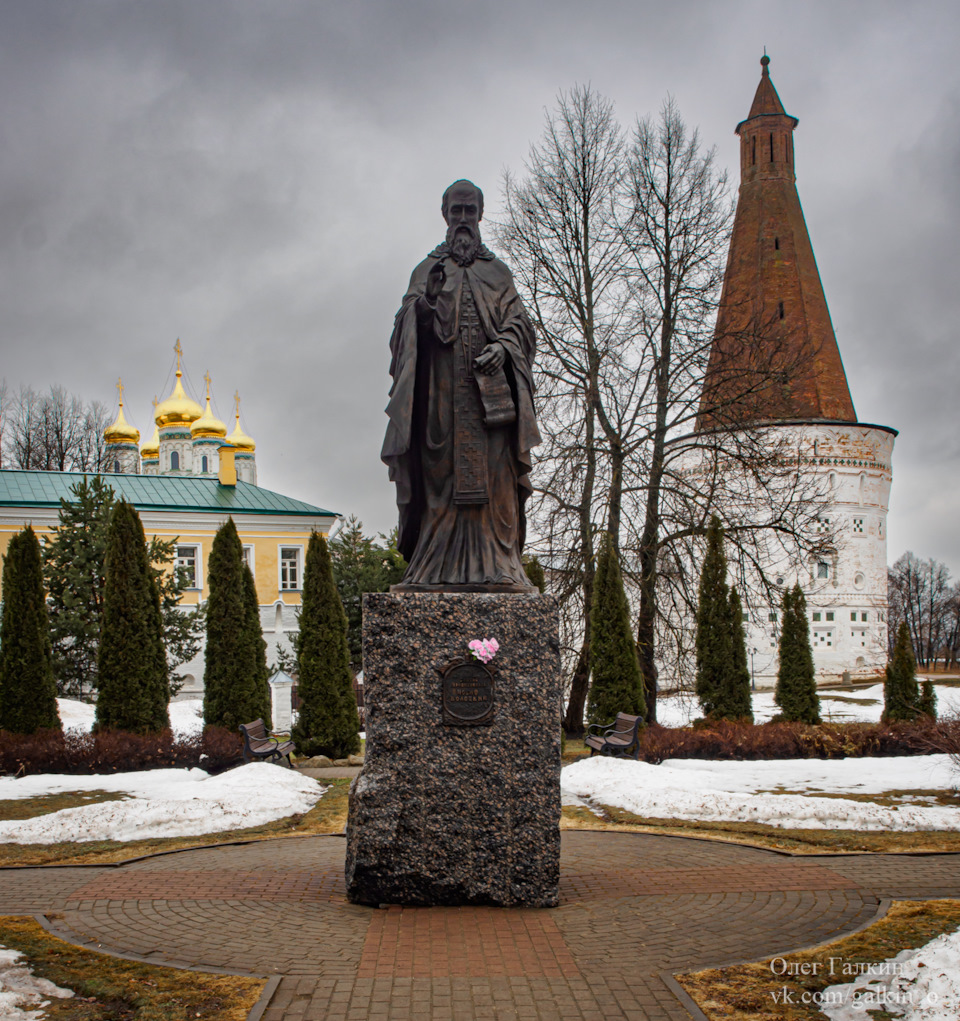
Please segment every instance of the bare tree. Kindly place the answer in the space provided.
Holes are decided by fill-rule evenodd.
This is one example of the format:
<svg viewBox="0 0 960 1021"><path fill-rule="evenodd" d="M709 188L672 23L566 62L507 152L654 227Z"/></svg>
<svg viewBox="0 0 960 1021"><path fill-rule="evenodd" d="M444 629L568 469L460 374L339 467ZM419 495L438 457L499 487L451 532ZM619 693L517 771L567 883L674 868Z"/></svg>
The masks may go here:
<svg viewBox="0 0 960 1021"><path fill-rule="evenodd" d="M960 608L960 585L950 585L950 571L946 565L933 559L921 560L909 551L900 556L888 573L888 640L891 656L894 637L902 620L906 620L918 665L925 667L934 665L941 654L946 662L956 662Z"/></svg>
<svg viewBox="0 0 960 1021"><path fill-rule="evenodd" d="M62 471L101 471L103 464L104 447L103 432L109 421L107 409L100 402L94 401L87 404L58 385L53 385L45 395L22 385L14 397L4 400L4 416L2 425L3 459L5 466L24 469Z"/></svg>
<svg viewBox="0 0 960 1021"><path fill-rule="evenodd" d="M699 548L711 510L721 510L741 573L766 588L770 557L780 547L824 548L831 536L809 537L815 486L797 470L803 439L795 434L733 424L736 400L770 384L770 370L725 379L709 406L711 429L697 430L732 214L725 175L715 168L713 152L702 152L697 134L688 133L672 100L665 102L658 119L639 121L629 141L614 118L611 103L588 88L578 87L559 97L539 142L531 148L523 181L505 176L506 214L494 231L535 319L541 346L538 367L538 410L545 442L538 454L531 518L537 551L561 605L562 643L571 675L564 726L570 732L580 731L589 680L589 621L596 544L601 533L610 532L638 611L638 640L651 720L655 718L658 644L671 643L682 653L683 617L689 617L699 571ZM732 341L763 348L769 364L784 372L775 337L753 320Z"/></svg>
<svg viewBox="0 0 960 1021"><path fill-rule="evenodd" d="M571 732L581 731L589 678L589 618L594 583L596 538L604 523L604 508L620 504L609 456L611 434L616 436L623 420L619 389L633 361L630 288L622 270L626 257L619 205L624 193L625 141L610 103L586 86L559 95L555 111L547 114L542 139L530 149L523 183L505 175L506 215L494 231L535 320L539 337L537 410L545 440L537 455L537 492L529 510L540 537L536 546L565 612L562 643L573 664L564 726Z"/></svg>

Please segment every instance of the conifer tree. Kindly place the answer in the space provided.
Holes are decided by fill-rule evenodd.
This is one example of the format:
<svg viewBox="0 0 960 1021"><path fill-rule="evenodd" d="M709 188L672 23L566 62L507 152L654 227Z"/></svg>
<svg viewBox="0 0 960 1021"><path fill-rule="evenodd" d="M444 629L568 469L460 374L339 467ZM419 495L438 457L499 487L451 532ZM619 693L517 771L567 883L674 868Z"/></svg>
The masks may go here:
<svg viewBox="0 0 960 1021"><path fill-rule="evenodd" d="M733 657L729 599L726 578L727 565L723 545L723 531L719 518L713 514L708 528L705 554L700 579L696 620L696 671L695 690L705 716L715 718L723 703L725 676Z"/></svg>
<svg viewBox="0 0 960 1021"><path fill-rule="evenodd" d="M934 720L937 718L937 698L935 689L931 680L927 679L922 682L918 707L920 714L924 715Z"/></svg>
<svg viewBox="0 0 960 1021"><path fill-rule="evenodd" d="M731 630L731 660L724 690L724 704L722 713L718 713L722 718L753 721L751 686L751 680L747 657L742 604L736 587L731 587L730 593L729 614Z"/></svg>
<svg viewBox="0 0 960 1021"><path fill-rule="evenodd" d="M121 730L144 734L158 732L170 727L168 711L169 689L159 592L150 563L142 524L134 507L122 500L115 505L111 514L106 546L103 621L98 658L99 688L95 720L95 730Z"/></svg>
<svg viewBox="0 0 960 1021"><path fill-rule="evenodd" d="M907 622L902 620L899 628L891 661L887 664L884 685L884 711L882 715L883 722L909 721L915 719L919 715L920 694L916 677L916 665Z"/></svg>
<svg viewBox="0 0 960 1021"><path fill-rule="evenodd" d="M536 556L531 556L523 558L523 565L525 573L528 579L538 590L542 594L545 592L546 584L545 572L543 567Z"/></svg>
<svg viewBox="0 0 960 1021"><path fill-rule="evenodd" d="M244 587L244 607L245 611L243 639L245 646L245 653L253 666L250 676L251 681L249 693L245 695L250 714L245 722L261 717L269 729L272 724L272 702L269 683L269 672L266 659L266 643L264 639L260 617L259 603L254 577L248 565L243 563Z"/></svg>
<svg viewBox="0 0 960 1021"><path fill-rule="evenodd" d="M3 563L2 580L3 613L0 623L0 730L30 735L39 729L62 729L56 699L56 687L52 671L49 625L42 579L40 546L32 527L28 526L11 538Z"/></svg>
<svg viewBox="0 0 960 1021"><path fill-rule="evenodd" d="M99 476L81 479L71 490L72 500L61 499L58 525L53 528L53 539L47 541L43 550L44 578L48 593L54 675L61 694L75 697L98 688L98 660L104 605L104 565L109 525L115 501L113 489Z"/></svg>
<svg viewBox="0 0 960 1021"><path fill-rule="evenodd" d="M266 675L265 651L255 588L249 570L243 562L242 544L233 519L229 518L215 535L208 561L208 580L209 592L206 619L207 632L204 680L204 724L234 731L241 725L262 717L267 727L271 725L270 701Z"/></svg>
<svg viewBox="0 0 960 1021"><path fill-rule="evenodd" d="M797 583L792 590L784 590L781 602L781 631L779 643L779 661L774 700L781 710L780 718L786 721L820 724L820 707L816 684L813 654L810 644L806 602L801 588Z"/></svg>
<svg viewBox="0 0 960 1021"><path fill-rule="evenodd" d="M321 753L337 760L360 750L359 722L350 663L347 634L348 622L334 579L330 553L325 539L315 531L310 538L306 556L301 607L299 618L300 627L296 642L299 675L298 690L300 701L299 716L292 733L298 755L313 756Z"/></svg>
<svg viewBox="0 0 960 1021"><path fill-rule="evenodd" d="M587 706L588 720L592 723L612 722L619 712L645 716L645 703L639 662L630 619L629 607L622 580L617 552L609 535L605 535L600 546L590 621L590 660L592 679Z"/></svg>

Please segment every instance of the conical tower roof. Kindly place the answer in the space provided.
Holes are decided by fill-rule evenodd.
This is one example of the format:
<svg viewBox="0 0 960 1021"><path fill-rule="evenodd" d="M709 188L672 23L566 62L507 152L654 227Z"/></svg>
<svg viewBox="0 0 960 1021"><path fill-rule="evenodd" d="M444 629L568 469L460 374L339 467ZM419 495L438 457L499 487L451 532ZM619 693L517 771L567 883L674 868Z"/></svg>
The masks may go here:
<svg viewBox="0 0 960 1021"><path fill-rule="evenodd" d="M795 183L793 132L799 121L786 112L769 75L769 57L763 56L762 75L748 118L736 127L741 141L741 183L717 322L697 424L698 431L768 421L831 421L856 422L856 416Z"/></svg>

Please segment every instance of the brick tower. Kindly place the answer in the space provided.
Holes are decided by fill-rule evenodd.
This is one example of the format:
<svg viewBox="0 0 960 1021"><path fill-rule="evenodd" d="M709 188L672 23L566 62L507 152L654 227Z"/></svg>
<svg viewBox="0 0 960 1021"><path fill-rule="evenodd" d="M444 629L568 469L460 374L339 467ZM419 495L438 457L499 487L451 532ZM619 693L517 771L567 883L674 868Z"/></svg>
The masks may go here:
<svg viewBox="0 0 960 1021"><path fill-rule="evenodd" d="M741 184L717 322L696 427L698 433L755 428L782 448L785 437L798 454L797 467L827 497L818 514L818 529L832 535L833 554L810 562L788 562L774 555L764 571L782 587L799 583L806 594L816 666L821 680L876 671L886 662L886 520L891 479L891 459L896 429L858 422L796 187L793 134L799 120L786 112L769 75L769 57L763 55L761 78L748 117L735 127L740 140ZM772 598L770 605L750 607L747 634L757 682L772 682L777 669L778 607Z"/></svg>

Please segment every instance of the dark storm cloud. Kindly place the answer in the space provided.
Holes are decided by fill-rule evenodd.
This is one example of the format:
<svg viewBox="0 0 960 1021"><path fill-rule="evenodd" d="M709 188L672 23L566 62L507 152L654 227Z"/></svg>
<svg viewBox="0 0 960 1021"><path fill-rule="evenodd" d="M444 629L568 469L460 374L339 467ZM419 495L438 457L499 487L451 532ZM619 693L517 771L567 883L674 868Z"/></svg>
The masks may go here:
<svg viewBox="0 0 960 1021"><path fill-rule="evenodd" d="M749 111L764 44L783 103L801 120L797 135L798 183L859 415L899 429L890 534L891 559L908 546L960 568L958 446L951 420L957 372L958 73L951 55L959 18L953 4L696 2L440 3L436 1L331 3L237 0L138 2L6 0L0 4L0 298L4 376L11 385L62 383L83 396L113 402L116 375L125 377L128 416L149 435L151 397L169 385L173 342L182 336L191 381L210 370L218 415L228 420L239 387L246 430L257 439L261 484L364 518L369 528L388 529L394 521L393 496L378 456L388 381L386 347L392 318L413 265L443 236L439 197L448 182L465 174L485 187L489 217L497 216L501 170L519 171L558 91L586 81L614 100L623 123L657 110L667 91L737 181L738 150L732 127Z"/></svg>

